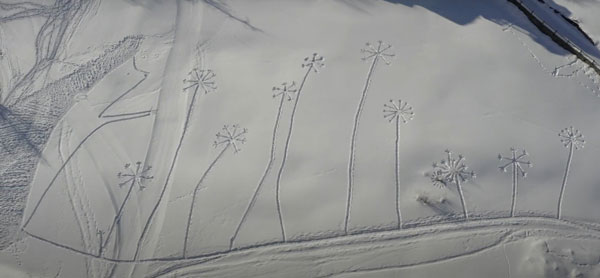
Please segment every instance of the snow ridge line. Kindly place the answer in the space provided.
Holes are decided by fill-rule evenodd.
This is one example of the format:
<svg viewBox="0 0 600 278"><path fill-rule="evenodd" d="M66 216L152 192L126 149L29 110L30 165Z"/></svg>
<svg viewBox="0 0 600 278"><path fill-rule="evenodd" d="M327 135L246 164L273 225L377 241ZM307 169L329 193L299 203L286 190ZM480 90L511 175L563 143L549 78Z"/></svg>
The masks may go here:
<svg viewBox="0 0 600 278"><path fill-rule="evenodd" d="M561 47L574 55L582 61L588 65L600 76L600 65L592 58L586 53L577 46L577 45L561 35L541 19L520 0L506 0L516 6L542 33L548 36L556 43Z"/></svg>
<svg viewBox="0 0 600 278"><path fill-rule="evenodd" d="M186 258L180 257L164 257L136 259L119 259L101 256L96 253L86 252L70 246L50 240L23 229L23 231L26 235L46 243L75 253L81 255L115 263L132 263L136 264L143 263L166 262L183 262L220 257L231 254L238 254L241 252L250 252L259 248L274 247L283 247L294 248L293 245L331 241L329 245L342 245L344 240L350 240L359 236L368 236L382 240L388 240L400 238L415 238L425 235L439 232L445 229L449 231L467 231L484 227L505 226L525 227L529 224L537 222L544 222L541 224L556 229L556 227L570 227L574 229L580 229L590 233L594 233L599 235L593 237L600 239L600 227L591 227L597 224L576 220L560 220L553 216L525 216L513 217L503 216L501 217L477 218L468 220L460 219L456 221L447 221L436 223L431 223L431 221L426 221L411 228L401 230L397 230L395 226L387 229L369 228L348 235L340 234L324 235L320 237L316 238L289 240L286 242L267 242L238 248L230 250L226 249L225 250L191 256Z"/></svg>

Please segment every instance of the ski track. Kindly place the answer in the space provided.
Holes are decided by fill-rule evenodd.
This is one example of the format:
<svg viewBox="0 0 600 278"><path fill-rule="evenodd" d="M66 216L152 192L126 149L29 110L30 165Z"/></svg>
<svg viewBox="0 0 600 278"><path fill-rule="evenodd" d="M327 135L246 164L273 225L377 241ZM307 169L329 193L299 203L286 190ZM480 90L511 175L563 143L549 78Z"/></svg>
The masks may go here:
<svg viewBox="0 0 600 278"><path fill-rule="evenodd" d="M502 29L502 30L509 33L514 36L517 40L527 51L531 57L540 68L544 72L555 78L566 78L571 79L579 85L592 93L596 96L600 96L600 75L593 70L589 65L585 64L575 55L569 55L574 59L565 64L555 67L552 70L547 67L535 53L531 47L517 34L512 24L511 24ZM574 67L576 68L570 73L561 75L560 70L564 68L570 68ZM589 85L580 80L574 79L579 76L594 85Z"/></svg>
<svg viewBox="0 0 600 278"><path fill-rule="evenodd" d="M477 225L474 221L464 222L460 226L450 225L435 225L422 228L420 232L406 233L406 231L381 232L321 240L311 242L283 243L276 246L251 248L230 254L207 264L200 262L195 266L190 266L187 262L182 265L169 267L170 272L163 270L150 277L180 277L217 276L224 273L240 273L235 271L252 265L274 263L285 263L298 261L292 257L299 256L315 263L307 266L312 269L328 262L329 258L340 256L349 258L364 251L373 251L373 248L384 248L390 244L398 244L405 247L419 243L425 243L429 240L422 237L428 236L437 238L441 237L450 242L456 237L468 236L469 232L476 236L498 234L499 238L484 245L462 253L457 253L433 259L428 259L407 263L390 263L384 266L368 267L360 267L369 264L363 260L361 264L353 264L340 270L322 274L315 277L333 277L341 274L366 273L390 269L402 269L446 262L470 256L477 255L509 242L516 242L534 236L540 236L553 239L577 239L600 240L600 231L595 229L592 233L571 231L571 226L564 227L560 220L552 219L552 223L537 223L522 218L519 220L507 218L508 219L483 220ZM455 236L443 237L444 233L451 233ZM391 242L404 239L404 243ZM339 259L342 264L345 259ZM328 254L332 252L339 255Z"/></svg>
<svg viewBox="0 0 600 278"><path fill-rule="evenodd" d="M80 235L80 239L84 248L85 252L91 252L89 245L89 236L86 230L83 225L82 220L81 212L77 208L76 203L76 198L74 195L72 185L69 178L68 179L69 174L66 174L67 178L65 185L65 190L72 210L75 215L75 218ZM63 123L59 131L59 136L57 145L60 162L64 164L66 157L63 153L63 140L68 141L71 131L67 130L66 124ZM86 273L87 277L90 277L90 269L91 259L85 257L85 265ZM67 142L65 145L69 144ZM67 168L65 172L67 172Z"/></svg>
<svg viewBox="0 0 600 278"><path fill-rule="evenodd" d="M465 221L455 221L436 223L430 219L420 220L414 223L421 225L400 230L394 228L385 230L375 227L370 227L361 231L357 231L350 235L336 234L312 238L290 240L286 242L272 242L230 250L220 251L186 257L168 257L137 259L118 259L100 256L96 253L89 253L67 245L52 241L23 229L26 234L36 239L59 248L67 250L75 254L81 255L115 263L131 263L135 264L161 262L181 262L201 260L221 256L242 256L257 252L265 252L276 249L284 253L319 248L330 248L338 246L345 246L350 244L387 241L392 240L412 240L428 235L437 235L450 232L469 232L501 227L514 230L534 230L538 227L546 231L566 232L564 231L578 230L588 237L600 240L600 226L594 223L571 220L561 220L548 216L519 216L517 217L495 217L476 219ZM534 236L535 232L530 232L525 236Z"/></svg>

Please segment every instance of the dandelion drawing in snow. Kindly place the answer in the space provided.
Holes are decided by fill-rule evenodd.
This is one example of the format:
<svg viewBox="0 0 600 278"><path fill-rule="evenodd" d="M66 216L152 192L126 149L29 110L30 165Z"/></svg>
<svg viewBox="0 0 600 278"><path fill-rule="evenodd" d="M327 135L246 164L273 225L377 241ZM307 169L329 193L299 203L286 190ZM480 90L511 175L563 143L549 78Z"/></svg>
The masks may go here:
<svg viewBox="0 0 600 278"><path fill-rule="evenodd" d="M100 250L103 250L104 246L108 243L114 230L116 226L119 222L122 216L125 207L127 203L136 184L140 190L144 190L143 181L152 179L155 177L148 175L152 168L151 166L143 166L141 161L135 162L135 167L132 167L132 163L128 163L124 165L125 172L118 172L117 177L123 181L118 185L121 187L126 184L130 184L127 193L120 206L119 209L114 217L111 225L104 241L100 246Z"/></svg>
<svg viewBox="0 0 600 278"><path fill-rule="evenodd" d="M393 54L385 52L389 50L393 47L390 45L385 43L380 40L380 41L377 42L377 46L375 47L370 43L366 43L366 48L362 49L361 48L361 52L366 54L367 55L361 59L365 61L371 59L372 57L374 61L380 59L382 59L388 66L391 62L392 61L387 60L392 58L396 55L394 54Z"/></svg>
<svg viewBox="0 0 600 278"><path fill-rule="evenodd" d="M149 171L153 168L150 166L142 166L142 162L139 161L135 163L135 168L134 170L130 162L124 165L125 172L118 172L117 177L124 180L123 182L119 183L119 186L122 186L131 182L134 186L136 183L141 191L145 188L142 184L143 184L142 180L149 180L155 177L148 175Z"/></svg>
<svg viewBox="0 0 600 278"><path fill-rule="evenodd" d="M518 150L515 148L510 148L511 156L509 157L502 156L500 153L497 158L502 161L503 160L508 161L507 163L499 167L502 172L507 172L507 168L512 166L517 172L517 174L523 177L527 177L527 173L523 166L524 164L528 167L532 167L532 163L529 161L524 161L528 154L525 149L519 154L517 154Z"/></svg>
<svg viewBox="0 0 600 278"><path fill-rule="evenodd" d="M281 96L284 99L288 99L286 100L291 101L295 92L297 91L295 88L295 82L291 82L289 85L287 82L283 82L280 87L273 86L272 91L274 92L273 97L274 98Z"/></svg>
<svg viewBox="0 0 600 278"><path fill-rule="evenodd" d="M580 149L584 147L585 142L584 137L579 130L578 130L571 126L571 127L563 129L559 134L559 135L564 146L568 148L575 147L575 149Z"/></svg>
<svg viewBox="0 0 600 278"><path fill-rule="evenodd" d="M426 176L430 178L430 180L435 187L442 188L446 186L447 186L446 182L443 176L438 171L434 171L430 173L427 173ZM435 167L436 163L435 162L433 167Z"/></svg>
<svg viewBox="0 0 600 278"><path fill-rule="evenodd" d="M435 175L437 179L443 180L444 184L452 183L456 184L460 198L463 211L465 219L468 219L468 212L462 189L461 183L476 177L474 171L468 171L468 167L464 163L465 160L463 156L459 154L457 159L452 157L452 151L446 150L447 155L447 159L440 160L440 163L434 163L433 166L434 170L432 175Z"/></svg>
<svg viewBox="0 0 600 278"><path fill-rule="evenodd" d="M313 71L317 74L319 69L325 66L323 57L316 53L312 53L312 57L307 57L304 59L304 63L302 64L302 68L308 68L308 69Z"/></svg>
<svg viewBox="0 0 600 278"><path fill-rule="evenodd" d="M524 166L529 168L532 167L532 163L526 159L528 154L524 149L520 154L516 148L510 148L511 155L507 157L500 154L498 156L499 161L507 161L507 163L498 168L505 173L510 166L512 169L512 192L511 213L511 217L514 217L516 206L516 199L518 191L518 180L519 176L524 178L528 175L524 167Z"/></svg>
<svg viewBox="0 0 600 278"><path fill-rule="evenodd" d="M404 123L406 123L410 120L412 120L414 116L414 112L412 111L412 107L408 105L408 103L401 100L396 101L390 99L389 104L384 104L384 108L383 112L385 113L384 118L388 119L390 123L395 120L400 120Z"/></svg>
<svg viewBox="0 0 600 278"><path fill-rule="evenodd" d="M224 144L227 148L233 146L235 154L241 150L238 145L245 143L246 140L244 136L247 132L247 128L241 128L237 125L228 126L230 125L226 125L222 128L222 132L218 132L216 135L217 139L214 143L214 146L217 147Z"/></svg>
<svg viewBox="0 0 600 278"><path fill-rule="evenodd" d="M182 81L185 83L189 83L189 85L183 89L184 91L189 89L193 89L195 94L200 88L206 94L215 91L217 88L214 79L216 75L212 70L202 70L194 69L190 71L187 78Z"/></svg>
<svg viewBox="0 0 600 278"><path fill-rule="evenodd" d="M574 150L578 150L583 148L585 144L584 137L580 131L571 126L571 127L564 129L558 134L562 143L565 147L569 149L569 153L567 161L566 167L560 192L559 197L557 211L557 218L560 219L562 214L562 206L565 190L570 169L573 157Z"/></svg>
<svg viewBox="0 0 600 278"><path fill-rule="evenodd" d="M400 203L400 150L400 123L407 123L408 121L413 119L414 113L411 106L401 100L395 101L390 99L389 104L384 104L384 118L388 119L390 123L395 121L395 164L396 168L395 170L396 192L396 205L397 227L398 229L402 228L402 219Z"/></svg>

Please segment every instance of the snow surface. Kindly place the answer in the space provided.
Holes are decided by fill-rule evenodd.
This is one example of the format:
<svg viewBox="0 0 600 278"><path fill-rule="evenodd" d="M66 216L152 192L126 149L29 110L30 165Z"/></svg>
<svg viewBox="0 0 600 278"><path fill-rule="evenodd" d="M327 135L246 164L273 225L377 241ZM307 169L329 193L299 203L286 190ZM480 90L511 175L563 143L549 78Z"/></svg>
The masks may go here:
<svg viewBox="0 0 600 278"><path fill-rule="evenodd" d="M600 273L599 179L594 175L599 162L600 77L597 71L539 30L518 7L508 1L360 0L160 1L18 1L0 2L0 79L2 114L0 176L0 271L16 277L283 277L598 277ZM548 7L552 7L581 22L581 29L597 42L600 29L593 11L600 8L598 1L522 0L523 5L592 61L600 61L600 50L579 31Z"/></svg>

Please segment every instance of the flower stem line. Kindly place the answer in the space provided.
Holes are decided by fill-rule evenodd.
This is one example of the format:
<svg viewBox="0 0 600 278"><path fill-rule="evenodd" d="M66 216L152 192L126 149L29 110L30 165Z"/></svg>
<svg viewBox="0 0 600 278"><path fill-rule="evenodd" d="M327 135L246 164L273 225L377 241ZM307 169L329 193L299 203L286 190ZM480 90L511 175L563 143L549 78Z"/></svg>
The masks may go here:
<svg viewBox="0 0 600 278"><path fill-rule="evenodd" d="M518 168L514 165L513 164L512 175L512 179L513 184L512 191L511 213L511 217L514 217L514 214L516 210L516 200L518 189L518 172L517 174Z"/></svg>
<svg viewBox="0 0 600 278"><path fill-rule="evenodd" d="M132 179L131 183L124 199L120 206L118 211L116 215L115 216L104 241L105 242L101 242L101 247L100 245L101 251L107 245L109 241L115 227L120 220L122 216L124 208L128 201L132 192L136 182L135 179Z"/></svg>
<svg viewBox="0 0 600 278"><path fill-rule="evenodd" d="M370 86L372 76L378 60L379 56L375 56L371 64L369 69L364 87L362 91L361 98L354 116L353 128L351 138L350 150L349 154L348 173L348 179L347 194L345 215L344 224L344 233L347 234L348 230L349 216L350 212L352 195L354 180L354 173L356 138L360 119L366 98L368 90Z"/></svg>
<svg viewBox="0 0 600 278"><path fill-rule="evenodd" d="M306 68L307 70L302 80L298 89L292 110L290 118L290 122L288 132L285 143L284 148L282 160L277 174L275 193L276 193L276 199L277 213L280 226L282 239L284 242L287 240L285 230L285 226L283 222L280 199L281 180L285 166L288 154L290 142L291 140L297 107L299 102L302 90L309 75L312 70L314 70L314 66L312 64Z"/></svg>
<svg viewBox="0 0 600 278"><path fill-rule="evenodd" d="M564 129L558 134L563 145L569 149L569 153L560 192L559 197L557 211L557 219L561 219L562 215L562 205L564 198L564 194L571 165L574 151L576 149L580 149L584 148L585 142L583 134L572 126Z"/></svg>
<svg viewBox="0 0 600 278"><path fill-rule="evenodd" d="M199 180L193 192L192 197L190 208L186 225L186 230L184 238L183 249L183 257L187 259L187 250L189 235L193 213L198 193L204 180L212 169L222 157L227 150L231 145L230 143L223 148L207 168Z"/></svg>
<svg viewBox="0 0 600 278"><path fill-rule="evenodd" d="M396 117L396 129L395 152L395 174L396 190L395 199L397 222L397 228L400 229L402 228L402 217L400 205L400 167L399 163L400 159L400 150L399 152L400 144L400 117Z"/></svg>
<svg viewBox="0 0 600 278"><path fill-rule="evenodd" d="M194 91L188 108L183 128L172 160L159 196L152 210L143 227L142 232L139 236L135 252L133 258L135 260L137 259L145 238L149 230L150 225L162 201L165 194L173 172L175 165L178 160L179 154L181 150L185 136L188 130L191 117L194 105L196 101L197 91Z"/></svg>
<svg viewBox="0 0 600 278"><path fill-rule="evenodd" d="M565 170L561 187L558 204L557 211L557 218L561 220L562 214L562 205L564 198L564 193L567 182L568 177L570 170L570 166L571 166L574 149L573 143L571 143L569 147L569 153Z"/></svg>
<svg viewBox="0 0 600 278"><path fill-rule="evenodd" d="M455 178L454 182L456 183L460 199L462 207L465 220L468 220L469 217L468 212L466 205L466 202L464 198L464 194L462 188L460 180L458 177L455 177Z"/></svg>
<svg viewBox="0 0 600 278"><path fill-rule="evenodd" d="M284 102L286 95L281 93L281 97L273 129L271 147L269 160L256 188L250 201L235 230L233 235L230 239L229 249L231 249L238 234L248 215L250 210L254 207L258 194L269 172L271 171L275 157L276 134L278 130Z"/></svg>

